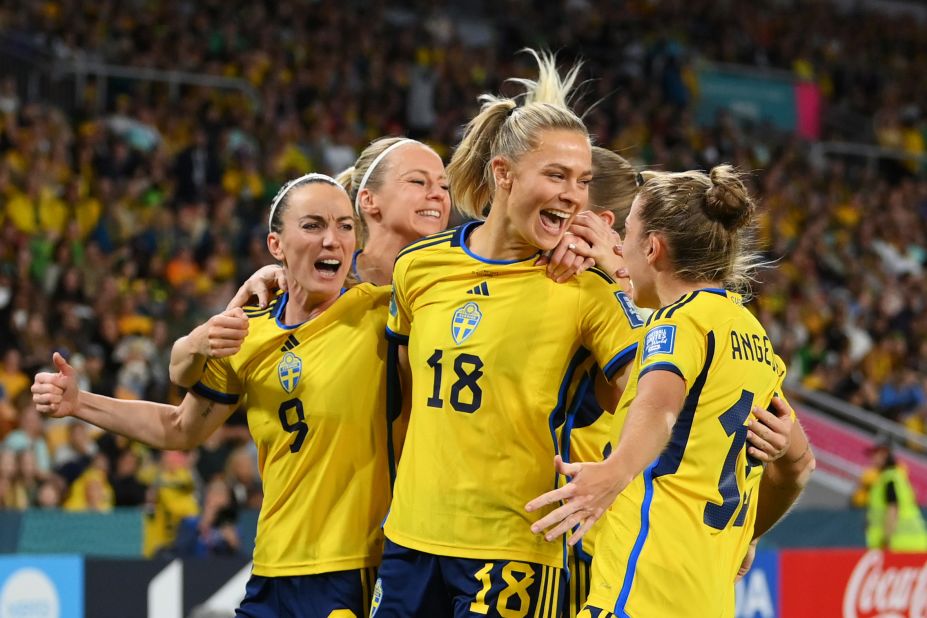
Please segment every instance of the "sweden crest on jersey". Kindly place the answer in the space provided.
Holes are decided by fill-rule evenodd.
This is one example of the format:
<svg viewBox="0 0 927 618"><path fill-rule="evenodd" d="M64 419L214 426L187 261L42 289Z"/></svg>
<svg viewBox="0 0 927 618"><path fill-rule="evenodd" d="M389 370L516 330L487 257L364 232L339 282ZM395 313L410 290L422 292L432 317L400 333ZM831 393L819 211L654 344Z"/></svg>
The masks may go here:
<svg viewBox="0 0 927 618"><path fill-rule="evenodd" d="M456 344L461 344L473 334L482 318L482 314L476 302L468 302L454 312L452 320L452 335Z"/></svg>
<svg viewBox="0 0 927 618"><path fill-rule="evenodd" d="M302 363L301 359L293 353L288 351L284 354L283 358L278 365L278 375L281 385L287 393L291 393L296 387L300 378Z"/></svg>

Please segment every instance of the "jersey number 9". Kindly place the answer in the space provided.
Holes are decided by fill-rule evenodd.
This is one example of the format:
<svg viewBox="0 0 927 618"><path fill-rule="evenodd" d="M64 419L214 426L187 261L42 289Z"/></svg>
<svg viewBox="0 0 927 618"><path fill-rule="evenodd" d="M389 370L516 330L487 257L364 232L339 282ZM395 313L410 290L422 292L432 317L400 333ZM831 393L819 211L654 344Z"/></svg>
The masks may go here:
<svg viewBox="0 0 927 618"><path fill-rule="evenodd" d="M291 453L295 453L299 451L305 440L309 432L309 428L305 420L305 415L302 403L299 399L291 399L283 402L280 406L278 412L282 427L285 431L296 434L294 440L290 446ZM295 416L295 420L291 423L290 416ZM291 415L290 410L295 410L295 414Z"/></svg>

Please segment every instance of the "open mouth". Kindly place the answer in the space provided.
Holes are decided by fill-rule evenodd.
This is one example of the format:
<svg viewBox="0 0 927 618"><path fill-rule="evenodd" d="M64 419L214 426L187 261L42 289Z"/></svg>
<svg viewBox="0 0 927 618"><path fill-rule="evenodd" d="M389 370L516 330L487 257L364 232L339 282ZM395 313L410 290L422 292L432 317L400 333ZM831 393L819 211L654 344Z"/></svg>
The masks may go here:
<svg viewBox="0 0 927 618"><path fill-rule="evenodd" d="M423 217L435 219L441 219L441 212L436 209L425 209L416 211L416 214Z"/></svg>
<svg viewBox="0 0 927 618"><path fill-rule="evenodd" d="M325 278L334 278L337 274L341 266L342 262L336 259L323 259L315 262L314 265L317 271Z"/></svg>
<svg viewBox="0 0 927 618"><path fill-rule="evenodd" d="M554 209L545 209L540 211L540 219L543 227L552 234L561 234L565 229L566 223L573 213L567 211Z"/></svg>

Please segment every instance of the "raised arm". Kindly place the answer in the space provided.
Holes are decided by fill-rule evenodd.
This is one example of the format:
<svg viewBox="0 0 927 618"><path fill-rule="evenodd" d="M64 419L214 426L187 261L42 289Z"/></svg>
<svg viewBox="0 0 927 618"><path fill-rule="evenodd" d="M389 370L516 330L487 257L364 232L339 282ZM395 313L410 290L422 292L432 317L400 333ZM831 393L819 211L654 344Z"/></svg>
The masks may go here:
<svg viewBox="0 0 927 618"><path fill-rule="evenodd" d="M204 323L198 326L189 334L177 340L172 348L169 372L171 381L179 386L190 388L198 381L208 358L221 358L233 355L238 352L248 332L248 319L243 310L237 307L214 316Z"/></svg>
<svg viewBox="0 0 927 618"><path fill-rule="evenodd" d="M149 445L155 448L169 450L188 450L198 445L222 424L234 410L234 406L219 404L191 393L177 407L148 401L119 400L78 390L75 370L56 352L53 359L59 373L38 373L32 386L33 400L38 411L44 415L54 417L74 416L106 430Z"/></svg>

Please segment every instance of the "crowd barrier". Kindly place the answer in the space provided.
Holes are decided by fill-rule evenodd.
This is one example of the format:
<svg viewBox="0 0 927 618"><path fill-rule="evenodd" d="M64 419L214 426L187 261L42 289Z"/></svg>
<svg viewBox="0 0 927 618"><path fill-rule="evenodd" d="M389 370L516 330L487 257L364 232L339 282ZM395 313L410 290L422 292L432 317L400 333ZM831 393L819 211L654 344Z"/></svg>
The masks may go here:
<svg viewBox="0 0 927 618"><path fill-rule="evenodd" d="M75 556L0 555L0 616L7 618L126 618L229 618L243 595L251 564L245 559L193 559L168 561L131 559L98 559ZM753 568L737 586L736 618L924 618L927 614L927 554L894 554L856 549L759 551Z"/></svg>

